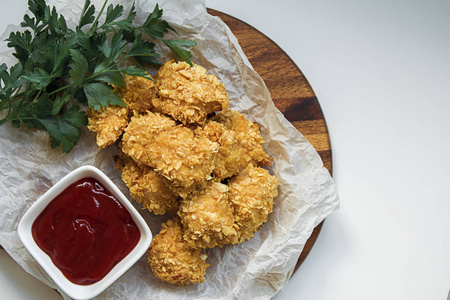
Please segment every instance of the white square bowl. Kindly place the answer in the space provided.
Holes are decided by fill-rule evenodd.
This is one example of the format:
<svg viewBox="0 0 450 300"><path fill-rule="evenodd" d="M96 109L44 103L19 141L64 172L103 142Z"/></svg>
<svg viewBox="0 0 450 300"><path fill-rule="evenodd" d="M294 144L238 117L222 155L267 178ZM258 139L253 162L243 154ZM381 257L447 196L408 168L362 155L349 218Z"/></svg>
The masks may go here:
<svg viewBox="0 0 450 300"><path fill-rule="evenodd" d="M142 257L149 247L152 239L152 234L148 226L142 217L118 188L105 174L98 169L92 166L83 166L71 172L58 182L36 201L24 215L21 220L18 227L18 233L21 240L24 245L36 260L54 281L69 297L76 299L90 299L98 295L108 287L123 274ZM51 259L36 243L32 235L32 226L34 221L53 199L57 196L73 183L87 177L92 177L98 181L115 196L118 201L127 209L140 231L140 239L132 251L118 263L114 267L104 278L99 281L89 285L80 285L73 283L66 278L60 270L54 264Z"/></svg>

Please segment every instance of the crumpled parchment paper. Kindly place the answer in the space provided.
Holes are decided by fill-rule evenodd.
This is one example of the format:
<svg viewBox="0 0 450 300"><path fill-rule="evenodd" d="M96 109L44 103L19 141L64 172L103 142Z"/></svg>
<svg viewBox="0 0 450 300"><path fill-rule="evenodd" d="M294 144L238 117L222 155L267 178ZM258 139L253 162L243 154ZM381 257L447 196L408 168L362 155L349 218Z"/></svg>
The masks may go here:
<svg viewBox="0 0 450 300"><path fill-rule="evenodd" d="M205 2L200 0L158 1L164 12L164 17L178 32L182 38L195 40L198 44L193 50L193 61L205 67L210 74L216 75L226 87L230 98L230 107L243 113L250 119L262 125L261 133L266 141L265 149L274 160L268 170L280 180L279 194L268 221L252 240L242 243L209 250L207 262L211 265L207 270L205 282L197 285L177 286L163 282L153 276L144 256L127 272L97 298L106 299L269 299L286 286L301 252L314 227L340 206L334 183L315 149L284 117L275 107L263 81L253 69L230 30L219 18L209 15L206 11ZM46 190L71 171L82 165L94 165L106 173L119 187L137 208L142 208L132 200L114 165L115 147L98 151L94 135L87 130L83 130L81 140L71 153L63 154L60 148L50 150L48 133L14 128L8 123L0 127L0 244L25 270L52 288L58 288L22 245L17 233L18 223L25 212ZM84 1L53 0L47 2L55 7L68 19L68 24L73 26L78 20ZM157 3L153 0L136 1L137 14L136 23L142 23ZM159 232L160 226L165 217L156 217L148 211L140 210L155 236ZM5 43L0 46L0 63L5 62L10 65L14 62ZM3 40L18 27L10 26L2 37ZM122 0L126 13L132 2ZM92 1L98 11L104 1ZM170 53L162 47L167 54L162 61L171 58Z"/></svg>

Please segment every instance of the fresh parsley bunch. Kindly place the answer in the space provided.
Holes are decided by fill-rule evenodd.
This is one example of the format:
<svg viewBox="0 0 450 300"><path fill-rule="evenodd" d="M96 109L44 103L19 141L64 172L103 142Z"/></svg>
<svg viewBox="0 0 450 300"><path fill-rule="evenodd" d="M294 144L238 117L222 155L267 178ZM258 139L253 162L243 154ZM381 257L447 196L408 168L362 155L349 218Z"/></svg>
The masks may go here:
<svg viewBox="0 0 450 300"><path fill-rule="evenodd" d="M62 152L69 153L79 140L82 127L87 125L87 117L78 104L82 103L96 110L109 105L125 105L114 91L112 85L121 87L125 84L123 74L148 78L148 74L143 69L146 64L155 65L161 64L154 49L155 44L151 40L161 40L178 57L192 65L190 59L192 55L186 48L194 46L196 42L174 39L164 39L164 35L170 31L176 32L167 22L161 19L163 12L157 4L142 26L134 27L133 22L136 15L134 3L126 16L122 5L107 5L108 0L105 0L100 12L95 17L95 6L86 0L77 27L73 30L67 27L65 18L52 8L45 4L45 0L29 0L28 5L33 16L25 15L21 24L25 31L10 33L7 46L15 50L14 55L18 60L17 64L8 69L5 64L0 65L0 125L10 121L14 127L20 127L23 123L26 127L48 131L52 149L62 144ZM130 58L134 59L139 67L132 66L125 68L119 68L120 62ZM100 25L99 18L106 10L105 20Z"/></svg>

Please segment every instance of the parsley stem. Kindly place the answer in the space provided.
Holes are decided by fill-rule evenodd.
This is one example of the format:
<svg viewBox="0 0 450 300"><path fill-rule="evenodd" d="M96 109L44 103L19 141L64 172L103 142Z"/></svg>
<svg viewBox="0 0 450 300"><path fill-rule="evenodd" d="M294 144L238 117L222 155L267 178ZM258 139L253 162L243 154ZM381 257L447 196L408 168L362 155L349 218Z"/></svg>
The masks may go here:
<svg viewBox="0 0 450 300"><path fill-rule="evenodd" d="M20 109L18 113L14 113L11 118L12 104L10 100L9 102L8 111L6 116L0 121L0 125L2 125L16 117L19 114L24 110ZM30 90L30 86L27 82L24 94L20 99L19 97L19 103L16 105L15 106L20 108L25 101L25 100L27 92Z"/></svg>
<svg viewBox="0 0 450 300"><path fill-rule="evenodd" d="M15 109L12 113L11 110L11 106L10 104L9 109L6 117L0 121L0 125L2 125L7 122L11 120L21 119L25 119L22 117L17 118L20 114L28 110L32 105L36 104L37 101L42 93L44 89L40 89L32 101L30 101L24 105L21 104L28 98L29 85L27 85L27 89L24 95L18 105L19 109Z"/></svg>
<svg viewBox="0 0 450 300"><path fill-rule="evenodd" d="M95 73L90 76L85 78L85 81L88 81L96 78L97 77L109 72L122 72L118 69L114 69L112 68L116 66L114 65L112 65L99 72Z"/></svg>
<svg viewBox="0 0 450 300"><path fill-rule="evenodd" d="M2 112L6 109L5 106L7 103L8 105L8 111L6 115L3 119L0 120L3 120L8 119L9 113L10 115L11 107L11 101L10 99L6 99L9 101L2 102L1 108L0 111ZM2 122L1 124L3 124Z"/></svg>
<svg viewBox="0 0 450 300"><path fill-rule="evenodd" d="M81 13L79 21L79 23L80 25L83 18L84 14L85 15L87 8L88 10L89 4L89 0L85 0L84 6Z"/></svg>
<svg viewBox="0 0 450 300"><path fill-rule="evenodd" d="M97 23L105 8L108 1L109 0L105 0L101 9L97 15L95 20L94 21L92 26L88 32L87 35L90 36L98 29Z"/></svg>
<svg viewBox="0 0 450 300"><path fill-rule="evenodd" d="M15 121L20 120L18 121L23 120L29 120L36 119L36 117L34 116L30 116L32 117L18 117L10 118L11 121Z"/></svg>
<svg viewBox="0 0 450 300"><path fill-rule="evenodd" d="M24 92L20 92L22 93L17 93L12 97L10 99L11 102L14 103L22 98L24 94Z"/></svg>
<svg viewBox="0 0 450 300"><path fill-rule="evenodd" d="M67 85L66 85L59 88L47 94L50 96L58 93L74 86L72 83Z"/></svg>

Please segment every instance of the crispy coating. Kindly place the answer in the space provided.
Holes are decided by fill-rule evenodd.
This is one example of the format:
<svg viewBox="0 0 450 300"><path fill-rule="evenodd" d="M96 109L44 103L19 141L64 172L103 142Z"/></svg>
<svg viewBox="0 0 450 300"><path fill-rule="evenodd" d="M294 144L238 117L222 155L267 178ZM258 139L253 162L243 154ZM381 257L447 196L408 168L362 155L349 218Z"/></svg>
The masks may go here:
<svg viewBox="0 0 450 300"><path fill-rule="evenodd" d="M115 87L116 92L126 105L126 107L115 105L103 107L98 111L88 108L87 111L89 125L88 129L96 133L96 141L99 148L104 148L109 146L115 142L121 135L126 127L133 112L143 113L153 107L152 103L152 99L156 97L157 90L153 81L145 78L126 75L124 78L126 85L120 88Z"/></svg>
<svg viewBox="0 0 450 300"><path fill-rule="evenodd" d="M178 185L175 185L174 182L167 178L163 176L166 185L172 193L181 197L184 199L185 198L193 192L199 189L205 188L212 179L205 180L197 184L193 184L187 187L183 187Z"/></svg>
<svg viewBox="0 0 450 300"><path fill-rule="evenodd" d="M96 134L96 142L99 148L104 148L109 146L112 144L120 137L127 125L129 120L127 108L122 106L115 105L113 106L103 107L97 111L90 108L87 109L88 121L88 129Z"/></svg>
<svg viewBox="0 0 450 300"><path fill-rule="evenodd" d="M203 137L198 137L194 135L193 131L186 127L178 126L161 132L155 137L153 145L148 151L151 161L156 169L167 178L173 181L175 185L188 188L194 185L200 184L209 178L214 167L214 156L218 148L218 144L214 143Z"/></svg>
<svg viewBox="0 0 450 300"><path fill-rule="evenodd" d="M201 248L193 248L189 247L183 237L183 232L181 223L178 218L174 218L163 224L160 232L153 239L148 252L148 263L154 275L158 278L169 283L180 284L198 283L204 281L206 269L209 265L205 261L208 255L203 253Z"/></svg>
<svg viewBox="0 0 450 300"><path fill-rule="evenodd" d="M134 111L140 113L144 113L149 110L153 107L152 103L152 99L157 97L157 89L155 85L154 81L142 77L126 75L124 78L125 82L125 87L116 87L115 89L118 95L124 102L126 104L130 114L132 114Z"/></svg>
<svg viewBox="0 0 450 300"><path fill-rule="evenodd" d="M200 127L195 130L198 135L203 135L213 142L217 142L219 145L218 151L215 157L213 175L218 178L223 179L228 178L236 174L246 166L242 166L246 161L242 158L241 149L237 141L235 132L227 128L224 125L211 120L210 122L206 123L204 127Z"/></svg>
<svg viewBox="0 0 450 300"><path fill-rule="evenodd" d="M147 150L153 142L155 136L160 132L166 129L177 125L175 121L165 116L156 113L148 112L146 114L133 116L125 130L122 139L122 151L133 158L137 162L140 164L151 166L150 159L147 154Z"/></svg>
<svg viewBox="0 0 450 300"><path fill-rule="evenodd" d="M211 122L209 122L205 125L203 130L205 135L212 141L216 141L220 144L219 153L216 158L216 168L213 174L221 178L227 178L238 173L250 164L257 165L265 165L270 164L271 159L265 151L262 145L264 142L259 130L260 126L246 119L244 115L236 111L229 110L224 113L220 113L213 117Z"/></svg>
<svg viewBox="0 0 450 300"><path fill-rule="evenodd" d="M270 175L268 171L262 168L256 167L250 165L229 181L229 199L234 210L235 221L239 228L238 233L238 242L242 242L253 237L255 232L259 230L268 219L268 214L272 211L273 205L273 199L278 196L278 181L275 176Z"/></svg>
<svg viewBox="0 0 450 300"><path fill-rule="evenodd" d="M130 122L123 136L123 146L122 150L133 158L136 162L153 167L156 171L170 180L177 186L187 188L200 184L209 178L214 167L214 157L219 145L212 142L205 137L199 136L198 138L191 129L183 126L175 126L175 121L160 115L149 112L143 116L135 116Z"/></svg>
<svg viewBox="0 0 450 300"><path fill-rule="evenodd" d="M176 62L172 60L167 62L159 69L155 79L158 88L160 99L154 99L153 104L157 109L161 109L163 113L170 115L175 119L185 124L194 123L204 124L208 114L218 111L225 112L229 106L228 96L222 83L213 75L206 75L206 69L198 65L191 66L185 62Z"/></svg>
<svg viewBox="0 0 450 300"><path fill-rule="evenodd" d="M151 211L157 215L163 215L167 213L174 215L178 210L180 203L177 195L173 193L167 186L164 180L164 178L149 167L137 165L133 160L122 152L121 151L116 163L116 168L121 172L122 179L128 187L132 198L138 202L143 204L143 207Z"/></svg>
<svg viewBox="0 0 450 300"><path fill-rule="evenodd" d="M218 246L222 246L237 240L237 225L234 224L234 219L233 210L228 199L228 187L218 182L210 181L207 187L194 192L185 199L183 199L179 209L178 214L181 218L184 230L184 238L191 247L211 248Z"/></svg>

